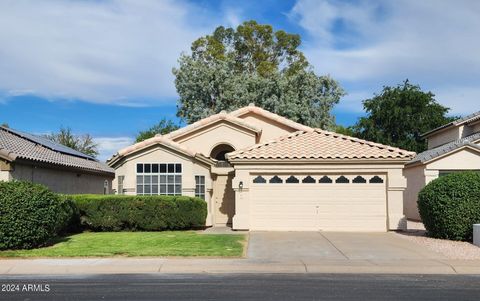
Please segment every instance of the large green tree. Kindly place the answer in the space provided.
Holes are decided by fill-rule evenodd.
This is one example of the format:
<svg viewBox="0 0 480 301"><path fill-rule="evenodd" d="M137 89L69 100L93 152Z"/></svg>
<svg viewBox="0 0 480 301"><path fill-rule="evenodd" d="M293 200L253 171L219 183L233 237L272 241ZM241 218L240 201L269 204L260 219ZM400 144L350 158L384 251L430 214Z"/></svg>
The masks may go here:
<svg viewBox="0 0 480 301"><path fill-rule="evenodd" d="M93 138L90 134L78 135L73 134L71 129L67 127L61 127L59 132L49 134L45 135L46 138L52 141L63 145L71 148L88 155L95 157L99 154L98 149L98 145L94 142Z"/></svg>
<svg viewBox="0 0 480 301"><path fill-rule="evenodd" d="M172 121L165 118L163 118L155 125L146 130L142 131L139 132L136 137L136 142L140 142L149 138L151 138L158 134L164 135L179 128L179 125L178 125Z"/></svg>
<svg viewBox="0 0 480 301"><path fill-rule="evenodd" d="M274 31L270 25L261 25L254 21L249 21L239 25L236 29L219 27L212 34L200 38L192 43L191 54L182 54L179 60L179 67L173 69L177 91L180 96L177 115L189 123L193 122L224 110L230 111L251 103L296 121L313 127L330 128L334 125L334 119L330 111L345 93L337 82L328 76L317 76L303 54L298 48L301 43L300 36L282 31Z"/></svg>
<svg viewBox="0 0 480 301"><path fill-rule="evenodd" d="M413 85L407 79L403 83L395 87L385 86L380 94L376 94L373 98L362 101L365 110L368 116L360 118L356 125L353 127L355 136L368 140L401 148L412 151L419 152L426 150L426 141L420 135L455 119L446 115L450 109L443 106L436 101L432 92L425 92L417 85Z"/></svg>

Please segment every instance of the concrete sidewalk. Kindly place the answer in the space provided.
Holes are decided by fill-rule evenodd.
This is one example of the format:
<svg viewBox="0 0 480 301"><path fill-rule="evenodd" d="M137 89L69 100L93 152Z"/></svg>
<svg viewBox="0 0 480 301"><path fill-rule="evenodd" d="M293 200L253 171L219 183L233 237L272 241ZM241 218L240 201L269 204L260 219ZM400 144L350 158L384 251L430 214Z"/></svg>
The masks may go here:
<svg viewBox="0 0 480 301"><path fill-rule="evenodd" d="M228 259L220 258L166 258L128 257L65 259L0 259L0 274L86 274L161 273L377 273L400 274L480 274L480 260L450 260L438 253L426 250L419 245L399 237L393 233L346 233L324 232L250 232L247 254L247 258Z"/></svg>
<svg viewBox="0 0 480 301"><path fill-rule="evenodd" d="M327 260L301 261L278 261L239 259L183 259L161 258L90 258L88 259L9 259L0 261L0 274L6 275L21 274L116 274L139 273L377 273L400 274L480 274L480 261L432 260Z"/></svg>

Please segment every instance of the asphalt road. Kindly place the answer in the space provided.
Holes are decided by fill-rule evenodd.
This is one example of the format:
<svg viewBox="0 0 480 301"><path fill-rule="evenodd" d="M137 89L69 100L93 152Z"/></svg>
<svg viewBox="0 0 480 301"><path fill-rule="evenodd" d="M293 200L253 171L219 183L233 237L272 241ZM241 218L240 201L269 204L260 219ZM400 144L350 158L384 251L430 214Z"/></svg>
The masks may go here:
<svg viewBox="0 0 480 301"><path fill-rule="evenodd" d="M198 275L172 275L144 274L138 275L38 276L0 276L1 289L14 290L9 292L0 291L0 300L145 300L281 300L436 300L480 300L480 276L441 275L436 276L402 275L362 275L290 274L286 275L274 274L237 275L233 274Z"/></svg>

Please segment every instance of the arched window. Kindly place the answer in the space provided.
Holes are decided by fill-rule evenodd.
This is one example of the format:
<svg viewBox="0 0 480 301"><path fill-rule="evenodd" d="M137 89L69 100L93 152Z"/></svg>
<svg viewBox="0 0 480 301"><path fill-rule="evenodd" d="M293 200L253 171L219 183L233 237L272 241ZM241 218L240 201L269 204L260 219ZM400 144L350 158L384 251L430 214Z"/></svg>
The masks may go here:
<svg viewBox="0 0 480 301"><path fill-rule="evenodd" d="M259 184L264 183L266 183L266 179L261 176L256 176L258 177L254 178L253 183Z"/></svg>
<svg viewBox="0 0 480 301"><path fill-rule="evenodd" d="M283 183L283 180L279 177L276 175L274 176L271 178L270 177L269 183Z"/></svg>
<svg viewBox="0 0 480 301"><path fill-rule="evenodd" d="M384 182L383 179L378 176L376 176L372 177L369 181L369 183L382 183Z"/></svg>
<svg viewBox="0 0 480 301"><path fill-rule="evenodd" d="M327 183L331 183L333 182L332 179L327 176L322 176L324 177L320 178L319 183L325 184Z"/></svg>
<svg viewBox="0 0 480 301"><path fill-rule="evenodd" d="M338 177L335 181L335 183L348 183L350 182L349 179L342 175L343 176Z"/></svg>
<svg viewBox="0 0 480 301"><path fill-rule="evenodd" d="M316 183L316 180L312 177L310 176L306 176L308 177L303 178L302 183Z"/></svg>
<svg viewBox="0 0 480 301"><path fill-rule="evenodd" d="M226 160L225 156L227 153L235 151L235 150L231 145L227 144L221 144L216 146L211 150L210 157L217 160L221 161L225 161Z"/></svg>
<svg viewBox="0 0 480 301"><path fill-rule="evenodd" d="M286 183L299 183L299 182L298 178L297 178L292 175L291 177L290 175L290 177L286 179Z"/></svg>
<svg viewBox="0 0 480 301"><path fill-rule="evenodd" d="M361 176L359 176L355 177L352 181L352 183L367 183L367 180Z"/></svg>

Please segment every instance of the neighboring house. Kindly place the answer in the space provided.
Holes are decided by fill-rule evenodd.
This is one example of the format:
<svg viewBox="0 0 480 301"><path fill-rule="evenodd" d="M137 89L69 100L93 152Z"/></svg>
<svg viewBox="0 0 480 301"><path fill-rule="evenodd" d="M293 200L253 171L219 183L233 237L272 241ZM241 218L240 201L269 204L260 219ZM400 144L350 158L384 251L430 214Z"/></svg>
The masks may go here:
<svg viewBox="0 0 480 301"><path fill-rule="evenodd" d="M98 194L109 193L114 175L114 170L108 166L91 157L72 149L53 142L45 138L4 127L0 127L0 181L20 180L33 182L45 185L55 192L70 194Z"/></svg>
<svg viewBox="0 0 480 301"><path fill-rule="evenodd" d="M428 132L423 135L428 141L428 150L419 154L411 161L406 164L404 174L407 179L407 188L404 193L405 206L405 214L409 219L420 220L417 204L418 194L423 187L431 181L443 175L454 172L469 170L480 170L480 112L475 113L454 121Z"/></svg>
<svg viewBox="0 0 480 301"><path fill-rule="evenodd" d="M403 213L403 191L407 183L402 172L405 163L411 160L414 154L400 149L305 126L251 105L229 113L221 112L163 136L159 135L121 150L107 162L117 171L113 186L121 194L163 194L198 196L204 199L208 205L207 225L232 225L234 229L253 230L318 230L341 231L383 231L402 228L406 225Z"/></svg>

